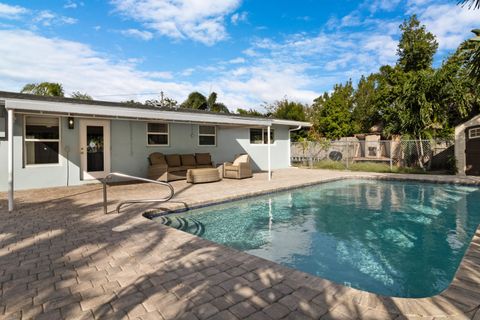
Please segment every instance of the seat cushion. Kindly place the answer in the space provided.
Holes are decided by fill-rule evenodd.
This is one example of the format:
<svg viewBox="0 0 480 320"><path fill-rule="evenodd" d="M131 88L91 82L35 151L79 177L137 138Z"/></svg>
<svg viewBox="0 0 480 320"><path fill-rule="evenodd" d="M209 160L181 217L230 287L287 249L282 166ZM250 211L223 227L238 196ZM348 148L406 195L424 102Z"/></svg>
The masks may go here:
<svg viewBox="0 0 480 320"><path fill-rule="evenodd" d="M239 167L234 165L225 165L224 168L224 170L229 171L239 171Z"/></svg>
<svg viewBox="0 0 480 320"><path fill-rule="evenodd" d="M212 163L211 156L209 153L197 153L195 154L196 164L199 165L207 165Z"/></svg>
<svg viewBox="0 0 480 320"><path fill-rule="evenodd" d="M179 155L177 154L173 154L171 155L166 155L165 158L168 165L169 166L176 167L180 167L181 165L181 160Z"/></svg>
<svg viewBox="0 0 480 320"><path fill-rule="evenodd" d="M213 168L212 165L213 164L198 165L198 164L194 167L199 168Z"/></svg>
<svg viewBox="0 0 480 320"><path fill-rule="evenodd" d="M247 157L250 157L246 154L245 154L238 156L233 163L234 165L238 165L240 163L244 163L248 162L249 158Z"/></svg>
<svg viewBox="0 0 480 320"><path fill-rule="evenodd" d="M165 159L165 156L161 153L156 152L151 154L150 154L149 158L150 160L150 164L153 165L167 165L167 163Z"/></svg>
<svg viewBox="0 0 480 320"><path fill-rule="evenodd" d="M194 166L196 165L195 158L193 154L184 154L186 155L181 155L181 162L182 166Z"/></svg>
<svg viewBox="0 0 480 320"><path fill-rule="evenodd" d="M191 167L186 167L182 166L174 167L169 166L167 170L169 172L173 172L188 171L186 170L193 168Z"/></svg>

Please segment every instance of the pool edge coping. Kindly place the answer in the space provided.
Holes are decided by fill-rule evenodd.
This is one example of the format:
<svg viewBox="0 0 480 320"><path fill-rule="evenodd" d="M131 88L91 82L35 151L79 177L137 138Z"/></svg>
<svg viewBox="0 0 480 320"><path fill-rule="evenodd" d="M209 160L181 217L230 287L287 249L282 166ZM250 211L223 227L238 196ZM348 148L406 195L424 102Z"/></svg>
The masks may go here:
<svg viewBox="0 0 480 320"><path fill-rule="evenodd" d="M462 258L451 282L446 289L433 296L421 298L409 298L386 296L346 286L296 269L281 265L275 262L229 247L225 246L174 228L161 225L173 232L180 232L194 238L199 239L215 246L234 251L265 262L266 265L273 264L278 268L305 275L305 278L313 278L319 281L326 281L347 291L351 291L354 296L360 294L370 296L374 296L379 299L388 299L395 303L397 308L401 311L403 316L451 317L474 312L480 307L480 299L473 302L471 296L480 297L480 289L474 291L468 290L473 286L480 288L480 272L474 270L480 266L480 224L479 224ZM248 192L238 195L204 201L194 202L190 205L185 209L178 208L167 210L161 214L154 214L150 211L143 212L142 216L152 222L152 218L162 216L188 212L192 210L270 194L288 191L321 184L343 180L356 179L402 181L420 182L436 184L447 184L473 186L480 186L480 181L455 179L458 176L447 176L454 178L446 180L439 179L434 176L409 176L392 174L357 173L351 176L343 176L314 181L252 192ZM465 279L469 276L459 276L465 273L476 272L475 279Z"/></svg>

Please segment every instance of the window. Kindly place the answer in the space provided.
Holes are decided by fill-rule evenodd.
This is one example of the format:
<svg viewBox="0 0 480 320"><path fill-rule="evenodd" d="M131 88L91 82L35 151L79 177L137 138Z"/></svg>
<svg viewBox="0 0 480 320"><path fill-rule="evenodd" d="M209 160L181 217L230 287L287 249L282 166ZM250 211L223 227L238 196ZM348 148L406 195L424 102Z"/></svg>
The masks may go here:
<svg viewBox="0 0 480 320"><path fill-rule="evenodd" d="M469 139L471 139L480 138L480 127L475 128L469 129Z"/></svg>
<svg viewBox="0 0 480 320"><path fill-rule="evenodd" d="M147 141L148 145L157 146L168 146L169 144L169 125L165 123L147 123Z"/></svg>
<svg viewBox="0 0 480 320"><path fill-rule="evenodd" d="M24 151L25 163L26 165L47 164L59 164L60 128L60 119L56 117L25 116L24 121L24 132L25 142Z"/></svg>
<svg viewBox="0 0 480 320"><path fill-rule="evenodd" d="M198 145L201 146L215 146L216 144L216 128L215 126L211 126L199 125L198 128Z"/></svg>
<svg viewBox="0 0 480 320"><path fill-rule="evenodd" d="M2 140L6 140L7 138L7 112L4 106L2 105L0 105L0 141Z"/></svg>
<svg viewBox="0 0 480 320"><path fill-rule="evenodd" d="M251 128L250 131L250 143L253 144L268 144L268 130L264 128ZM273 144L274 142L274 131L272 128L270 131L270 143Z"/></svg>

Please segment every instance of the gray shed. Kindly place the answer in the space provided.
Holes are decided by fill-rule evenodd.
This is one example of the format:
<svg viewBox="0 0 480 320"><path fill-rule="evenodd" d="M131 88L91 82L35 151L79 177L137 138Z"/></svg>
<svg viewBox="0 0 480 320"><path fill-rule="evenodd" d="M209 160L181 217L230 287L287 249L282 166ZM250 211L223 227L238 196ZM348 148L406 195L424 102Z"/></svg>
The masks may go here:
<svg viewBox="0 0 480 320"><path fill-rule="evenodd" d="M463 175L471 175L480 176L480 114L465 122L465 123L458 125L455 129L455 155L457 162L458 174Z"/></svg>

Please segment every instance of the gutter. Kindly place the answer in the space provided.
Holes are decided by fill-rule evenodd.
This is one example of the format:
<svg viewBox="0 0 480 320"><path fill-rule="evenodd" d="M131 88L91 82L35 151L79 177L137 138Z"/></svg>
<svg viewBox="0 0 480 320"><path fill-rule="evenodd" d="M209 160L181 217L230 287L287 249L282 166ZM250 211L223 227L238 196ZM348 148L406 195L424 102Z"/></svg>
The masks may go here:
<svg viewBox="0 0 480 320"><path fill-rule="evenodd" d="M288 152L288 157L289 167L292 167L291 158L291 136L290 138L291 132L300 130L304 126L300 125L298 127L291 129L288 130L289 134L288 132L289 145Z"/></svg>

